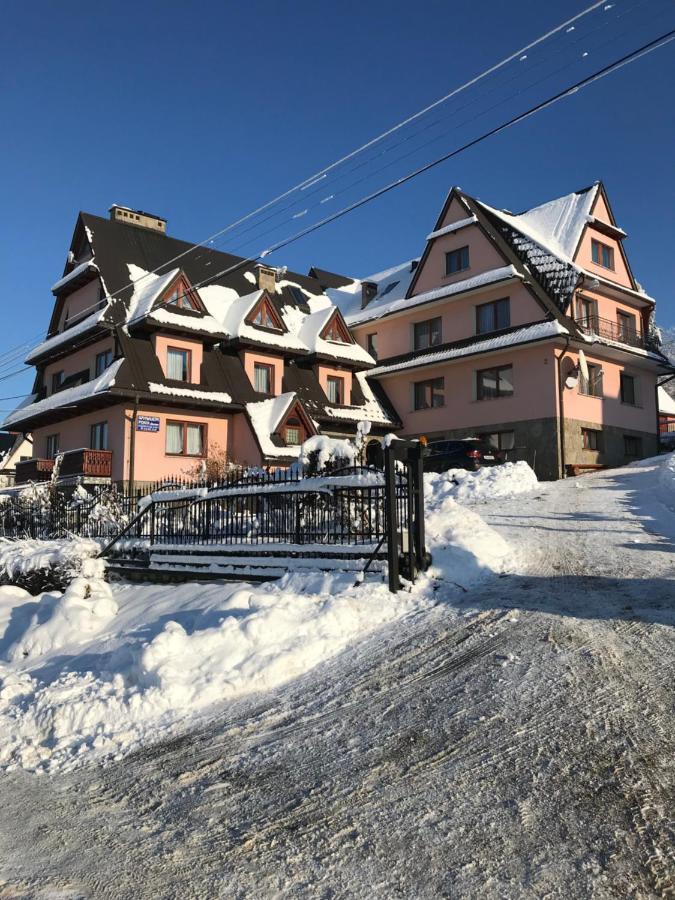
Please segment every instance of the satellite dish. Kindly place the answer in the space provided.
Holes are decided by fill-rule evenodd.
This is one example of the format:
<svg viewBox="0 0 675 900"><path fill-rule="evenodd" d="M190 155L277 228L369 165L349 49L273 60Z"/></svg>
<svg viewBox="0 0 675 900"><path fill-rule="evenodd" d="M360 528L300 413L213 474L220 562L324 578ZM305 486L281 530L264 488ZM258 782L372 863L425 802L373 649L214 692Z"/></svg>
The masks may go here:
<svg viewBox="0 0 675 900"><path fill-rule="evenodd" d="M576 387L578 383L578 373L576 369L568 375L565 381L565 385L567 389L572 389Z"/></svg>
<svg viewBox="0 0 675 900"><path fill-rule="evenodd" d="M588 366L585 355L582 349L579 349L578 358L579 356L579 369L584 379L588 382L589 376L589 371Z"/></svg>

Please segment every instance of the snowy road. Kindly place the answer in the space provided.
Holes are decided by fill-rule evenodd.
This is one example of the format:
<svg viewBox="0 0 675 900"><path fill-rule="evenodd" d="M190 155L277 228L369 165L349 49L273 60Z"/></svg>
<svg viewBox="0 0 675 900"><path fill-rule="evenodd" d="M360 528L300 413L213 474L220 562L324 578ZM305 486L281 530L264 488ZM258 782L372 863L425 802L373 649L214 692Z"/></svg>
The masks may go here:
<svg viewBox="0 0 675 900"><path fill-rule="evenodd" d="M0 779L0 898L423 897L675 897L675 776L672 763L675 751L675 512L664 507L654 467L637 466L548 486L533 496L481 506L480 514L520 550L519 573L491 580L464 599L480 613L462 620L444 605L401 619L333 660L272 693L238 701L210 727L139 752L106 768L91 767L54 778L15 772Z"/></svg>

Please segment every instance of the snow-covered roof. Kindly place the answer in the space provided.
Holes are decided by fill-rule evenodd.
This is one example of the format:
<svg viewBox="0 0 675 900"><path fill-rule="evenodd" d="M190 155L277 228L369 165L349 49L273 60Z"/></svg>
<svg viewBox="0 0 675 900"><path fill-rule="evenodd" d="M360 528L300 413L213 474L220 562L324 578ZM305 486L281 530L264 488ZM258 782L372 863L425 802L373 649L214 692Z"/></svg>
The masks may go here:
<svg viewBox="0 0 675 900"><path fill-rule="evenodd" d="M26 364L30 364L44 355L71 341L75 337L88 331L100 323L103 318L106 311L107 307L103 307L88 315L75 325L64 330L52 336L30 350L25 360Z"/></svg>
<svg viewBox="0 0 675 900"><path fill-rule="evenodd" d="M63 287L87 271L98 272L98 267L91 258L81 263L68 273L52 285L51 289L52 293L56 293Z"/></svg>
<svg viewBox="0 0 675 900"><path fill-rule="evenodd" d="M329 305L305 316L299 330L299 337L303 344L313 352L338 359L348 359L352 361L372 364L376 361L364 348L354 341L348 342L327 340L320 335L335 312L335 306Z"/></svg>
<svg viewBox="0 0 675 900"><path fill-rule="evenodd" d="M368 374L374 376L388 374L407 369L439 363L466 356L499 350L516 345L550 338L570 333L556 320L538 323L482 340L475 340L471 342L463 342L461 346L448 346L444 348L423 353L417 352L398 362L377 366Z"/></svg>
<svg viewBox="0 0 675 900"><path fill-rule="evenodd" d="M349 406L325 406L325 412L333 418L354 422L367 421L377 424L391 425L393 421L377 400L367 379L366 373L360 372L354 375L361 388L364 398L364 404Z"/></svg>
<svg viewBox="0 0 675 900"><path fill-rule="evenodd" d="M584 191L574 192L532 208L522 213L516 215L489 206L481 202L480 204L505 222L518 230L565 261L571 263L583 230L588 220L599 189L599 182Z"/></svg>
<svg viewBox="0 0 675 900"><path fill-rule="evenodd" d="M277 430L293 403L297 401L297 395L293 392L288 392L262 401L247 403L246 408L253 428L255 432L261 448L265 456L276 457L298 457L300 452L300 446L281 447L272 442L271 437Z"/></svg>
<svg viewBox="0 0 675 900"><path fill-rule="evenodd" d="M658 411L662 414L675 416L675 398L668 394L664 387L660 386L658 388Z"/></svg>
<svg viewBox="0 0 675 900"><path fill-rule="evenodd" d="M368 304L368 310L377 307L380 303L394 301L405 297L413 277L417 260L409 260L390 268L370 275L338 289L327 289L326 294L335 305L339 307L346 320L358 315L361 311L362 287L363 283L376 284L377 292Z"/></svg>
<svg viewBox="0 0 675 900"><path fill-rule="evenodd" d="M348 325L354 325L432 301L467 292L490 284L521 277L514 266L510 265L487 271L471 277L407 298L403 297L382 302L371 301L366 308L355 314L345 317Z"/></svg>
<svg viewBox="0 0 675 900"><path fill-rule="evenodd" d="M161 294L177 276L180 270L176 268L162 275L155 274L133 264L128 264L129 279L133 284L133 292L127 309L126 324L143 318L149 314L153 305Z"/></svg>
<svg viewBox="0 0 675 900"><path fill-rule="evenodd" d="M454 222L432 232L427 237L427 241L432 240L441 236L452 233L477 222L477 219L475 215L470 216Z"/></svg>
<svg viewBox="0 0 675 900"><path fill-rule="evenodd" d="M82 384L59 391L42 400L33 403L34 395L28 398L7 417L2 427L7 428L12 425L50 410L64 407L97 394L104 392L114 385L117 373L124 360L119 358L111 364L101 375Z"/></svg>
<svg viewBox="0 0 675 900"><path fill-rule="evenodd" d="M207 400L229 404L233 401L229 393L186 388L175 387L153 382L149 382L148 387L151 393L163 394L169 396L182 397Z"/></svg>

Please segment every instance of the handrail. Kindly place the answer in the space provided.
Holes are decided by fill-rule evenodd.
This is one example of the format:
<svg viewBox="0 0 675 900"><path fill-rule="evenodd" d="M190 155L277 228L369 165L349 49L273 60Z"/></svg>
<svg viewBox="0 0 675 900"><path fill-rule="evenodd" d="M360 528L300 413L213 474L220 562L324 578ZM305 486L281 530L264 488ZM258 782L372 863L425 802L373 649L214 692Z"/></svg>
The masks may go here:
<svg viewBox="0 0 675 900"><path fill-rule="evenodd" d="M97 558L103 557L134 525L138 523L149 510L154 507L155 502L151 500L132 520L100 551Z"/></svg>

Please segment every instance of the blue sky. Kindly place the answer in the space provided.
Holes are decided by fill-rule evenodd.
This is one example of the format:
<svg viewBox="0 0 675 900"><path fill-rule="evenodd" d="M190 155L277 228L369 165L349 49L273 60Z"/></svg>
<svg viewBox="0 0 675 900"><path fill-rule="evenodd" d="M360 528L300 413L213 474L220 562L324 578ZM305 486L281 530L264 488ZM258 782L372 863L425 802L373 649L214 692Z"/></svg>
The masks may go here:
<svg viewBox="0 0 675 900"><path fill-rule="evenodd" d="M60 276L78 209L104 215L113 201L167 216L171 235L198 241L338 158L590 4L558 0L513 2L449 0L341 2L177 2L173 0L119 0L86 8L37 0L3 8L0 108L4 135L3 235L0 264L8 309L0 352L45 330L53 298L48 288ZM675 326L673 227L675 123L672 89L675 79L675 42L496 138L491 139L384 198L284 250L274 261L304 272L311 265L362 276L418 254L452 183L492 204L516 211L603 179L619 223L628 233L627 250L637 278L658 301L661 324ZM563 33L452 101L418 126L442 120L422 132L402 131L384 145L390 152L350 171L335 185L345 192L318 206L334 182L312 195L296 196L294 208L246 233L232 232L222 248L246 254L262 247L476 135L674 26L675 10L670 0L612 0ZM29 389L31 378L27 375L0 382L2 397ZM294 221L290 216L307 206L310 212Z"/></svg>

